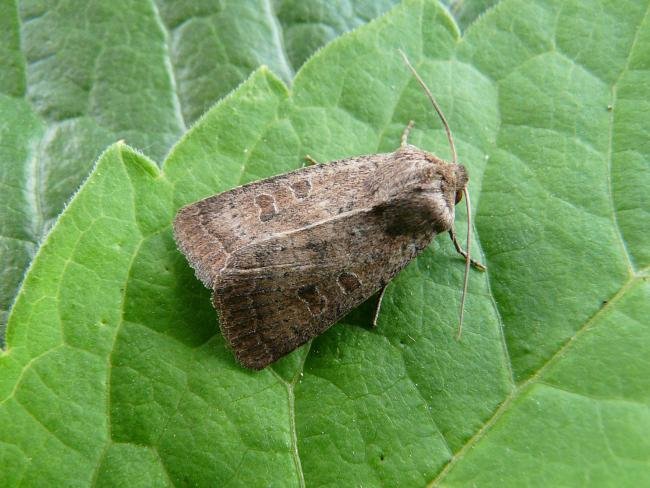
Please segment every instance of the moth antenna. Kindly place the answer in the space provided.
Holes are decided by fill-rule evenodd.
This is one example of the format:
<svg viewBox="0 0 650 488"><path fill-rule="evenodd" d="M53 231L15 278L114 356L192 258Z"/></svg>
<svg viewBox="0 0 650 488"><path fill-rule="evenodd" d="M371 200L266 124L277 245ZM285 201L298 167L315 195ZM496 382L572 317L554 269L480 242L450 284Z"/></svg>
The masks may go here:
<svg viewBox="0 0 650 488"><path fill-rule="evenodd" d="M469 279L469 274L471 263L470 247L471 245L471 209L469 193L466 187L462 189L465 199L467 214L467 234L465 260L465 268L463 290L460 307L460 313L457 340L461 339L465 305ZM424 91L442 122L446 132L451 150L453 163L457 165L457 154L451 131L448 123L441 109L431 91L412 65L404 52L400 48L399 51L405 63L412 73Z"/></svg>
<svg viewBox="0 0 650 488"><path fill-rule="evenodd" d="M461 300L459 324L457 335L457 340L460 340L462 332L464 313L465 301L468 288L469 275L471 262L470 252L471 240L471 208L469 198L469 193L466 187L462 189L465 198L467 213L467 224L466 257L464 280L463 291Z"/></svg>
<svg viewBox="0 0 650 488"><path fill-rule="evenodd" d="M441 120L444 126L450 146L452 154L452 162L457 165L457 154L452 134L447 121L441 109L435 99L435 98L428 87L419 75L408 59L405 53L400 49L398 49L404 61L413 74L416 79L423 89Z"/></svg>

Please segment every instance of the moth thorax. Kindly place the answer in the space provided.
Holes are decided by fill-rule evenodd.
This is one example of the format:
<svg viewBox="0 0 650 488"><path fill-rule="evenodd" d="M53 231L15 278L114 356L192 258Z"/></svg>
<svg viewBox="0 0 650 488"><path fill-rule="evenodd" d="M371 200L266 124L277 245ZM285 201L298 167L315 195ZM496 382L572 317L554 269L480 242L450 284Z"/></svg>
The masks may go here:
<svg viewBox="0 0 650 488"><path fill-rule="evenodd" d="M412 189L381 204L374 208L375 213L383 222L386 232L391 235L409 235L429 232L433 229L437 233L449 230L453 224L454 218L454 207L448 205L437 184L430 187Z"/></svg>

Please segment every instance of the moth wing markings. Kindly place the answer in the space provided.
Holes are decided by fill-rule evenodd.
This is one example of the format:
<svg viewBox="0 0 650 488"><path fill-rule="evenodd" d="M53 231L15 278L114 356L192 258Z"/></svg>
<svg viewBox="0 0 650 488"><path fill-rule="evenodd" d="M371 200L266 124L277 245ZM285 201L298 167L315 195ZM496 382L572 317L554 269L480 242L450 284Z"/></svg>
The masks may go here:
<svg viewBox="0 0 650 488"><path fill-rule="evenodd" d="M220 327L239 361L249 368L260 369L298 347L322 332L381 288L431 241L434 231L428 230L406 236L396 236L385 232L384 216L373 209L361 209L298 230L273 236L265 240L253 243L232 253L228 263L215 282L213 302L220 313Z"/></svg>
<svg viewBox="0 0 650 488"><path fill-rule="evenodd" d="M233 250L270 235L304 227L310 223L358 208L360 201L365 203L375 190L370 182L378 165L389 160L390 153L346 159L322 165L301 168L290 173L251 183L205 199L182 208L178 213L174 222L174 235L179 248L188 258L198 277L207 287L211 288Z"/></svg>

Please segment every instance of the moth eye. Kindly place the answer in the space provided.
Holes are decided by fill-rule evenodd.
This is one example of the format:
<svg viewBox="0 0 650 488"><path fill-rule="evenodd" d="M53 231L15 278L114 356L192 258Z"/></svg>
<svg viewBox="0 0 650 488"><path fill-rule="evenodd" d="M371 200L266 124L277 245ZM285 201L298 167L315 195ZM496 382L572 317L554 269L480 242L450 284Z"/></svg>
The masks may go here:
<svg viewBox="0 0 650 488"><path fill-rule="evenodd" d="M462 200L463 194L462 190L458 190L456 193L455 200L455 204L457 204Z"/></svg>

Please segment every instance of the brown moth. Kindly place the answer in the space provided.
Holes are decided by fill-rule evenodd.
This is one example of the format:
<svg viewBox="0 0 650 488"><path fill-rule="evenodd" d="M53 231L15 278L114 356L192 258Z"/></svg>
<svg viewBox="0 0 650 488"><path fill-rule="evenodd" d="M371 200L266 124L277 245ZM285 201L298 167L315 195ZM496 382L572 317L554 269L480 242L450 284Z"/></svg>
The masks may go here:
<svg viewBox="0 0 650 488"><path fill-rule="evenodd" d="M174 222L174 238L202 283L213 290L213 304L219 312L221 330L240 363L248 368L261 369L322 333L352 309L379 291L373 322L375 326L384 291L390 280L427 246L438 233L449 232L456 249L467 260L459 330L460 336L469 265L482 266L469 258L471 224L468 220L467 252L461 249L454 230L455 206L465 195L468 217L470 212L467 169L456 162L456 152L447 122L428 88L402 53L407 64L431 101L446 129L453 155L452 164L408 144L407 138L413 122L407 126L398 149L392 153L361 156L305 167L292 172L245 185L186 206L179 211Z"/></svg>

